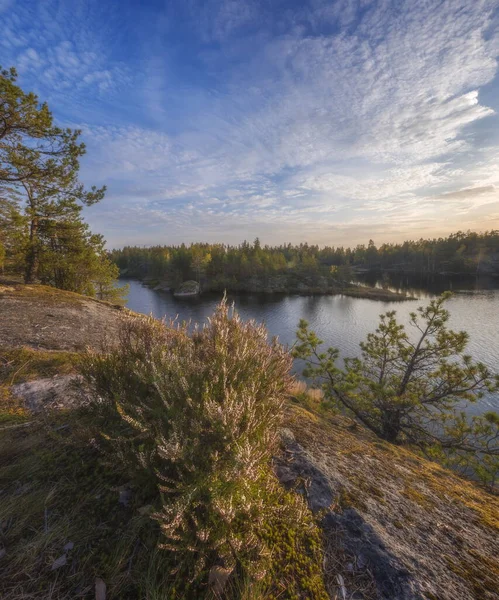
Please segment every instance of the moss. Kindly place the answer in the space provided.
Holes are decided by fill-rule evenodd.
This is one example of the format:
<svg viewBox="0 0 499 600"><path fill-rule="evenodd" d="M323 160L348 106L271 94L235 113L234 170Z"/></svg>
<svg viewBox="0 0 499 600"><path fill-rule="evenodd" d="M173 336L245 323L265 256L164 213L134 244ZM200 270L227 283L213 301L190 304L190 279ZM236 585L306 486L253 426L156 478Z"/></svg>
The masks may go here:
<svg viewBox="0 0 499 600"><path fill-rule="evenodd" d="M304 420L304 419L310 422L319 423L319 416L307 408L299 404L293 406L292 422L300 422ZM295 400L299 403L299 398Z"/></svg>
<svg viewBox="0 0 499 600"><path fill-rule="evenodd" d="M156 557L155 550L160 530L150 518L139 513L138 507L154 502L154 498L144 497L141 490L134 490L130 505L125 507L118 502L120 487L128 481L117 464L106 465L90 443L64 429L56 431L60 424L67 424L68 415L63 416L54 417L47 423L37 422L28 428L9 430L3 433L0 445L0 487L3 491L0 509L0 520L4 525L1 542L7 551L0 566L0 597L7 599L27 597L43 600L49 596L63 600L82 596L82 590L92 590L96 576L102 577L108 586L108 598L143 598L141 590L155 587L157 594L165 585L164 571L172 572L167 566L172 558L167 552ZM67 565L52 572L51 564L64 553L64 547L70 540L75 547L67 553ZM159 581L157 589L155 579Z"/></svg>
<svg viewBox="0 0 499 600"><path fill-rule="evenodd" d="M450 502L462 505L472 511L476 516L477 520L485 526L493 529L499 531L499 499L497 495L487 493L477 486L476 484L453 475L437 464L421 460L419 464L418 472L418 476L423 478L427 487L441 499Z"/></svg>
<svg viewBox="0 0 499 600"><path fill-rule="evenodd" d="M75 307L79 306L83 306L85 302L94 302L118 309L123 311L123 306L81 294L44 285L38 284L31 284L27 285L14 281L8 281L0 279L0 296L11 297L28 300L37 300L43 302L44 306L54 305L52 306L71 305Z"/></svg>
<svg viewBox="0 0 499 600"><path fill-rule="evenodd" d="M80 304L85 297L75 293L48 286L35 284L25 285L17 283L12 283L9 285L5 285L0 288L0 294L13 297L21 297L31 299L42 299L46 303L52 301L57 304L62 302L76 304Z"/></svg>
<svg viewBox="0 0 499 600"><path fill-rule="evenodd" d="M342 510L350 508L354 508L363 511L367 510L367 505L357 492L355 490L351 490L345 487L341 487L339 491L336 502L338 507Z"/></svg>
<svg viewBox="0 0 499 600"><path fill-rule="evenodd" d="M499 580L499 563L497 557L489 557L483 555L472 549L467 554L465 559L459 557L457 558L446 555L444 557L449 569L469 584L472 588L477 598L489 597L490 593L493 597L497 592L497 583Z"/></svg>
<svg viewBox="0 0 499 600"><path fill-rule="evenodd" d="M91 595L96 576L106 581L108 599L130 600L140 598L198 599L207 597L206 586L189 584L191 564L178 564L176 555L156 548L162 537L157 523L141 510L147 504L158 510L160 502L156 487L134 487L129 505L125 507L118 502L120 488L129 483L129 477L116 461L108 465L86 434L86 414L51 415L49 420L35 422L29 427L5 432L0 441L0 487L3 491L0 507L0 522L4 524L1 541L7 552L0 564L0 596L6 600L28 597L37 600L53 597L62 600ZM272 484L264 500L275 504L280 508L259 534L268 547L267 572L262 582L251 582L251 591L245 598L326 600L322 569L322 539L316 524L301 498ZM73 542L74 548L67 552L67 565L52 572L51 565L62 554L68 541ZM242 593L236 581L231 599L240 598ZM70 427L59 430L61 423Z"/></svg>
<svg viewBox="0 0 499 600"><path fill-rule="evenodd" d="M0 385L0 426L14 425L24 423L31 417L19 399L13 396L8 386L4 386Z"/></svg>
<svg viewBox="0 0 499 600"><path fill-rule="evenodd" d="M329 596L326 591L322 569L323 556L322 539L318 526L313 517L304 506L302 498L291 492L287 492L279 489L276 497L274 491L268 501L275 503L277 499L283 507L278 517L268 522L260 533L270 552L270 564L263 582L266 589L265 598L269 600L279 599L292 600L312 599L317 600L327 600Z"/></svg>
<svg viewBox="0 0 499 600"><path fill-rule="evenodd" d="M414 487L406 486L400 493L407 498L411 500L420 506L424 508L428 508L434 505L434 503L431 498L427 495L416 489Z"/></svg>
<svg viewBox="0 0 499 600"><path fill-rule="evenodd" d="M38 378L49 377L56 375L62 375L72 373L80 355L79 353L59 351L36 350L28 348L0 348L0 384L12 385L18 383Z"/></svg>

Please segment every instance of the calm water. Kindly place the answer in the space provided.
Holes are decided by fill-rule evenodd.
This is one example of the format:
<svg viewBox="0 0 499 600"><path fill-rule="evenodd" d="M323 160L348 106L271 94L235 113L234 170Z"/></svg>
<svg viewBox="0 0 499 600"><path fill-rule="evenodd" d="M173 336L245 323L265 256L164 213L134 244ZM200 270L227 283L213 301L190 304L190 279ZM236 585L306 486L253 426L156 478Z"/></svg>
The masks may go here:
<svg viewBox="0 0 499 600"><path fill-rule="evenodd" d="M467 351L476 360L480 360L496 372L499 372L499 282L453 281L416 281L406 278L390 282L393 289L406 289L420 300L400 302L384 302L340 296L292 296L230 295L229 300L234 301L237 309L244 319L255 319L265 323L271 335L279 336L280 342L291 345L294 341L298 323L301 318L306 319L313 330L329 345L337 347L343 357L359 354L359 343L376 327L381 313L395 309L401 322L407 323L411 311L445 289L452 288L455 294L449 301L447 307L451 313L450 326L455 330L465 329L471 337ZM166 316L202 323L210 315L221 296L211 295L198 298L176 298L169 293L154 291L144 286L138 281L131 280L127 306L135 311L153 315L160 318ZM480 406L473 407L472 412L490 409L499 410L499 395L491 395L480 400ZM377 284L372 278L370 284Z"/></svg>

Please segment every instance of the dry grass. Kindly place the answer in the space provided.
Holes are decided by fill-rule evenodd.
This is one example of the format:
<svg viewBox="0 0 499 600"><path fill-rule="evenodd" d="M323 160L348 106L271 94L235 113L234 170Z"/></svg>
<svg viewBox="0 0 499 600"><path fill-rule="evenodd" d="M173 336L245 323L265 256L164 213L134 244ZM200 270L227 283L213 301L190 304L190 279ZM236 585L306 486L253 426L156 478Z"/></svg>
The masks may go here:
<svg viewBox="0 0 499 600"><path fill-rule="evenodd" d="M363 565L359 565L357 559L345 551L344 546L344 532L340 530L329 533L325 539L324 558L325 566L325 578L328 591L333 600L339 600L343 598L342 587L347 591L347 598L355 597L359 597L363 600L378 600L379 597L373 575L371 571Z"/></svg>
<svg viewBox="0 0 499 600"><path fill-rule="evenodd" d="M1 350L0 389L0 420L5 417L0 439L0 551L6 551L0 563L0 598L7 600L29 599L33 600L83 598L93 597L96 577L107 583L107 599L214 598L204 581L191 583L196 565L185 552L180 560L177 552L157 548L163 539L158 522L150 517L168 509L168 495L160 496L156 479L140 478L135 481L115 454L104 455L96 442L96 415L87 409L64 409L57 412L45 410L37 416L27 414L19 401L8 394L11 384L72 373L80 359L80 353L19 348ZM267 465L267 475L256 482L254 491L262 503L258 511L260 541L267 548L265 577L260 582L244 577L237 568L223 597L229 599L282 600L295 598L325 600L325 594L321 568L321 539L316 523L301 498L281 489ZM120 490L131 491L127 506L119 503ZM66 564L52 570L53 563L65 554ZM269 368L264 370L271 386L272 376ZM209 446L200 445L204 457ZM270 450L265 443L264 459ZM233 530L237 542L238 524ZM254 355L262 358L262 351Z"/></svg>
<svg viewBox="0 0 499 600"><path fill-rule="evenodd" d="M6 600L54 598L60 600L89 597L96 577L102 577L108 586L109 598L142 598L142 589L155 589L159 593L166 583L164 576L166 555L159 558L152 551L158 534L148 516L142 516L138 510L143 503L149 503L151 498L141 496L141 490L135 491L129 506L122 506L118 501L120 487L128 481L116 466L110 467L103 464L91 441L76 432L77 425L67 413L34 421L29 427L4 431L0 443L0 521L2 525L0 544L6 552L0 564L0 597ZM53 562L66 553L66 565L52 570ZM69 542L73 544L72 550L63 549Z"/></svg>
<svg viewBox="0 0 499 600"><path fill-rule="evenodd" d="M290 398L297 406L301 406L315 413L324 413L324 408L323 403L324 395L321 389L310 387L303 381L295 378L290 389Z"/></svg>
<svg viewBox="0 0 499 600"><path fill-rule="evenodd" d="M0 277L0 298L22 298L30 300L37 300L45 304L57 305L61 303L70 304L77 306L87 302L95 302L104 306L122 308L122 306L73 292L39 284L32 284L26 285L15 279Z"/></svg>

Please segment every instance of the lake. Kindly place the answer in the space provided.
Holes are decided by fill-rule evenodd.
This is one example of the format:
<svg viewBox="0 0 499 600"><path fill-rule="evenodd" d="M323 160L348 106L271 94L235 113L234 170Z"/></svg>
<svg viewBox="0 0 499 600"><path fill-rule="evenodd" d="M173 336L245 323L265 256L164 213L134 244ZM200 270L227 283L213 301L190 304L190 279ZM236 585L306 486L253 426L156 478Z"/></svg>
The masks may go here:
<svg viewBox="0 0 499 600"><path fill-rule="evenodd" d="M405 290L419 299L414 301L394 302L377 301L343 296L259 295L229 295L229 301L233 302L243 318L264 322L272 336L278 336L281 342L289 345L293 344L298 323L301 318L307 320L310 326L328 345L337 347L343 357L359 355L359 343L376 328L381 313L396 309L399 320L405 324L409 322L409 313L446 289L452 289L454 296L446 303L451 315L449 325L456 330L465 330L471 335L467 351L476 360L483 362L495 372L499 372L499 281L487 280L438 278L426 279L403 276L391 278L390 289ZM153 290L134 280L128 280L130 288L127 305L131 310L160 317L177 317L181 320L203 323L212 312L222 295L205 295L195 298L175 298L172 294ZM473 413L491 409L499 411L499 393L484 398L469 411ZM381 285L377 278L370 275L363 278L372 285Z"/></svg>

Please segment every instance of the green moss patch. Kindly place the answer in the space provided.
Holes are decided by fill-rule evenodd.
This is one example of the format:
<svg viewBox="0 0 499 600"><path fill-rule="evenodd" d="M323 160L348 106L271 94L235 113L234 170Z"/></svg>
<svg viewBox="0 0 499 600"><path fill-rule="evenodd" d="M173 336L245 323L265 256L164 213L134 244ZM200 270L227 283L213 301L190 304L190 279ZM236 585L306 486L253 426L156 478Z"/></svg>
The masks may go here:
<svg viewBox="0 0 499 600"><path fill-rule="evenodd" d="M80 355L74 352L57 351L37 350L22 347L20 348L0 348L0 384L5 385L11 385L39 378L51 377L57 375L64 375L72 373Z"/></svg>

